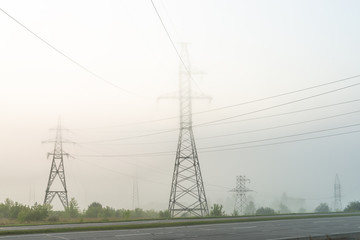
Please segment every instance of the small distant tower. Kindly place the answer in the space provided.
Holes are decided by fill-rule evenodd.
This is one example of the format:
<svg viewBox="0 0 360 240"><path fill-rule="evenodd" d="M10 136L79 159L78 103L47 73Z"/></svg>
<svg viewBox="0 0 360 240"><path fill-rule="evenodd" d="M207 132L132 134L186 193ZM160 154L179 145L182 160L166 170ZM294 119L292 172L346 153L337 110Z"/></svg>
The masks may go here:
<svg viewBox="0 0 360 240"><path fill-rule="evenodd" d="M249 182L250 184L250 180L248 178L247 180L245 176L237 176L236 179L236 188L235 188L229 191L235 193L235 210L237 210L240 215L243 215L244 213L245 207L247 203L247 198L246 193L252 191L246 187L246 183Z"/></svg>
<svg viewBox="0 0 360 240"><path fill-rule="evenodd" d="M132 206L134 210L135 210L135 209L140 207L139 201L139 197L138 184L137 176L133 178L133 201Z"/></svg>
<svg viewBox="0 0 360 240"><path fill-rule="evenodd" d="M334 211L342 211L341 192L341 186L340 181L337 173L335 177L334 190Z"/></svg>
<svg viewBox="0 0 360 240"><path fill-rule="evenodd" d="M69 157L69 154L64 152L62 146L63 142L62 137L62 131L60 119L59 118L55 141L54 140L55 144L53 152L48 153L48 157L52 155L52 163L45 195L44 204L51 204L51 203L55 196L58 196L64 208L68 207L68 200L66 183L65 176L65 172L63 160L64 156ZM57 176L61 182L62 190L56 190L52 188L52 185Z"/></svg>

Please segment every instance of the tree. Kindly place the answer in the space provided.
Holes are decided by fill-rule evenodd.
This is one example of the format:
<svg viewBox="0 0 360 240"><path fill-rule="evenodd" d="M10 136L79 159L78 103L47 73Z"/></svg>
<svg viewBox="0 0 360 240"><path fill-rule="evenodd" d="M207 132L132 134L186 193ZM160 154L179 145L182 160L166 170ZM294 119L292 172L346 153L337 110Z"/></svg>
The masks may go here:
<svg viewBox="0 0 360 240"><path fill-rule="evenodd" d="M359 212L360 210L360 202L358 201L354 201L356 202L350 202L344 210L344 212Z"/></svg>
<svg viewBox="0 0 360 240"><path fill-rule="evenodd" d="M239 216L239 211L236 209L235 208L231 214L231 216Z"/></svg>
<svg viewBox="0 0 360 240"><path fill-rule="evenodd" d="M159 217L162 218L170 218L171 217L170 214L169 210L163 210L165 211L160 211L159 213Z"/></svg>
<svg viewBox="0 0 360 240"><path fill-rule="evenodd" d="M318 213L326 213L330 212L330 209L327 203L320 203L320 205L315 208L315 212Z"/></svg>
<svg viewBox="0 0 360 240"><path fill-rule="evenodd" d="M133 218L140 218L144 217L144 213L143 209L139 208L135 208L132 212L131 210L131 214L130 217Z"/></svg>
<svg viewBox="0 0 360 240"><path fill-rule="evenodd" d="M70 203L69 201L69 205L65 210L66 215L71 218L75 218L79 216L80 215L80 211L77 201L76 202L75 198L71 198Z"/></svg>
<svg viewBox="0 0 360 240"><path fill-rule="evenodd" d="M263 208L265 207L262 207L256 210L256 215L273 215L275 214L275 210L271 208L267 207Z"/></svg>
<svg viewBox="0 0 360 240"><path fill-rule="evenodd" d="M102 211L102 206L101 204L97 202L94 202L89 205L87 210L86 211L85 216L86 214L86 217L94 218L101 217Z"/></svg>
<svg viewBox="0 0 360 240"><path fill-rule="evenodd" d="M256 209L255 205L253 201L249 201L245 208L245 212L244 210L245 215L254 215L256 211Z"/></svg>
<svg viewBox="0 0 360 240"><path fill-rule="evenodd" d="M41 221L45 220L48 217L51 210L51 206L46 204L44 205L42 205L35 203L31 208L26 206L20 205L19 204L21 210L19 212L17 216L17 219L21 222Z"/></svg>
<svg viewBox="0 0 360 240"><path fill-rule="evenodd" d="M280 202L279 208L279 212L282 214L287 214L291 212L290 210L285 204L281 203Z"/></svg>
<svg viewBox="0 0 360 240"><path fill-rule="evenodd" d="M218 217L221 216L225 216L225 212L223 210L223 206L220 204L214 204L211 208L210 212L210 216L214 216Z"/></svg>

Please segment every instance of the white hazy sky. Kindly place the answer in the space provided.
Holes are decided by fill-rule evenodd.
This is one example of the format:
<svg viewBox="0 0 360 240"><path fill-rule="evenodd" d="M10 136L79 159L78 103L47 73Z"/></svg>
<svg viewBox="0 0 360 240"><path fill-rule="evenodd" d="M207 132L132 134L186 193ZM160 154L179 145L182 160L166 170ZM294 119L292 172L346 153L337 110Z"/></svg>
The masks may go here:
<svg viewBox="0 0 360 240"><path fill-rule="evenodd" d="M96 78L50 48L0 11L0 133L0 201L9 198L27 204L43 202L51 161L46 159L46 154L54 146L40 142L53 138L55 133L48 128L55 127L60 114L64 126L70 130L63 137L79 144L65 146L65 150L76 157L65 160L66 179L70 198L75 197L83 209L95 200L115 208L132 208L133 176L138 175L140 207L147 209L167 209L178 131L141 138L130 138L112 142L90 143L95 141L124 138L178 128L178 119L142 124L133 123L178 116L178 102L170 100L157 101L158 96L177 91L179 60L149 0L98 1L37 1L2 0L0 7L61 51L104 78L132 93L128 93ZM192 70L205 73L193 76L199 86L193 89L212 96L213 101L195 101L193 109L198 112L249 101L317 85L360 74L359 1L303 1L288 1L154 0L167 28L175 43L188 42ZM236 145L231 147L251 146L360 130L360 101L304 112L260 119L242 120L350 101L358 98L360 85L355 86L304 101L232 119L223 124L194 128L205 188L209 203L222 203L230 213L232 206L232 195L227 191L234 186L236 175L246 175L251 181L249 187L255 191L251 194L258 206L269 206L285 192L288 196L306 199L306 207L310 211L322 201L332 205L335 174L339 174L342 186L343 204L360 199L359 181L360 155L358 151L358 133L285 144L254 148L209 152L206 148L354 125L350 127L269 141ZM194 115L194 124L230 117L296 100L359 83L360 77L350 80L281 97L203 114ZM214 136L243 132L313 120L327 117L331 118L274 129L223 137ZM173 155L137 157L132 154L173 151ZM104 155L131 155L127 157L107 158L81 155Z"/></svg>

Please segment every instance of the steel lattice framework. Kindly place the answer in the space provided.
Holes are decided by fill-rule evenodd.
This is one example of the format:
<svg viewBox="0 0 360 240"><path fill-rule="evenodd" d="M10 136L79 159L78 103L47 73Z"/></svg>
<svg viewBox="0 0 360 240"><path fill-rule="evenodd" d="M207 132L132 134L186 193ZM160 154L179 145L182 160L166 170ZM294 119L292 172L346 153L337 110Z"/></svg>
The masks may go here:
<svg viewBox="0 0 360 240"><path fill-rule="evenodd" d="M64 152L62 148L63 141L62 138L62 131L60 119L58 125L56 132L54 151L52 153L48 153L48 157L52 155L52 163L45 195L44 204L50 204L56 195L58 196L64 208L68 207L68 200L66 183L65 176L64 162L63 161L64 156L69 156L69 154ZM60 180L63 188L61 191L52 189L52 185L57 176Z"/></svg>
<svg viewBox="0 0 360 240"><path fill-rule="evenodd" d="M133 178L133 199L132 206L134 210L140 207L139 198L138 181L137 176Z"/></svg>
<svg viewBox="0 0 360 240"><path fill-rule="evenodd" d="M336 174L335 178L334 189L334 211L342 211L341 193L341 186L339 178L337 174Z"/></svg>
<svg viewBox="0 0 360 240"><path fill-rule="evenodd" d="M183 60L180 64L179 79L179 96L178 96L180 104L180 130L177 149L172 181L168 210L169 210L171 217L192 216L206 216L209 212L199 161L192 126L192 96L190 68L188 58L187 47L184 43L181 54ZM188 64L185 69L184 63Z"/></svg>
<svg viewBox="0 0 360 240"><path fill-rule="evenodd" d="M240 215L244 214L245 207L247 203L247 198L246 193L252 191L246 187L246 183L251 181L248 178L247 180L245 176L237 176L236 179L236 188L229 191L235 193L235 210L237 210Z"/></svg>

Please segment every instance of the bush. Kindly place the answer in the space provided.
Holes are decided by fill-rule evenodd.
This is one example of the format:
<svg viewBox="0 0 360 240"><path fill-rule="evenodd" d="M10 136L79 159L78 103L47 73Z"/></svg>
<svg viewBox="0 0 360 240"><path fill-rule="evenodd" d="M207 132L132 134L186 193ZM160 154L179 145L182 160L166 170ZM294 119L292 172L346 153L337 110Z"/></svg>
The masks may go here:
<svg viewBox="0 0 360 240"><path fill-rule="evenodd" d="M267 207L263 208L265 207L262 207L256 210L256 215L274 215L276 214L274 209Z"/></svg>
<svg viewBox="0 0 360 240"><path fill-rule="evenodd" d="M95 202L91 203L88 207L88 208L85 213L86 217L93 218L101 217L102 211L102 206L101 204L97 202Z"/></svg>
<svg viewBox="0 0 360 240"><path fill-rule="evenodd" d="M75 198L72 198L69 203L68 207L66 207L65 212L66 216L72 218L74 218L79 217L80 213L80 211L77 201L76 202Z"/></svg>
<svg viewBox="0 0 360 240"><path fill-rule="evenodd" d="M159 213L159 217L162 218L170 218L171 217L170 214L169 210L163 210L165 211L160 211Z"/></svg>
<svg viewBox="0 0 360 240"><path fill-rule="evenodd" d="M344 210L344 212L359 212L360 210L360 202L358 201L354 201L356 202L350 202Z"/></svg>
<svg viewBox="0 0 360 240"><path fill-rule="evenodd" d="M221 216L225 216L225 212L223 210L223 206L220 204L214 204L211 208L210 212L210 216L214 216L218 217Z"/></svg>
<svg viewBox="0 0 360 240"><path fill-rule="evenodd" d="M48 217L51 210L51 206L49 205L41 205L36 203L30 208L26 206L20 205L19 205L21 210L19 212L17 215L17 219L21 222L41 221L43 221Z"/></svg>
<svg viewBox="0 0 360 240"><path fill-rule="evenodd" d="M49 216L47 220L49 222L58 222L60 220L59 216L53 215L51 216Z"/></svg>
<svg viewBox="0 0 360 240"><path fill-rule="evenodd" d="M326 213L330 212L330 209L327 203L321 203L320 205L315 208L315 212L318 213Z"/></svg>

